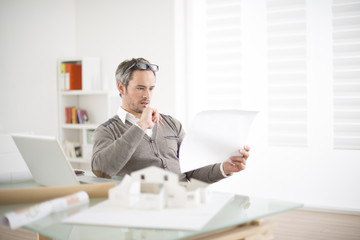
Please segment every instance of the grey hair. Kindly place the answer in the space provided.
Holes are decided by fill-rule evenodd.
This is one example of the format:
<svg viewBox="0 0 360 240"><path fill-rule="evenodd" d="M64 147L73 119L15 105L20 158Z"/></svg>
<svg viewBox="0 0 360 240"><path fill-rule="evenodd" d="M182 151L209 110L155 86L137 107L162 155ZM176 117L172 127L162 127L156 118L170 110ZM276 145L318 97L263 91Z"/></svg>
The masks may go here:
<svg viewBox="0 0 360 240"><path fill-rule="evenodd" d="M131 78L133 71L138 70L136 67L134 67L130 69L129 68L133 65L140 62L140 63L151 64L149 61L143 58L133 58L130 60L126 60L119 64L119 65L115 73L116 82L118 85L120 81L127 89L127 87L128 85L131 79ZM151 70L154 74L156 76L155 72Z"/></svg>

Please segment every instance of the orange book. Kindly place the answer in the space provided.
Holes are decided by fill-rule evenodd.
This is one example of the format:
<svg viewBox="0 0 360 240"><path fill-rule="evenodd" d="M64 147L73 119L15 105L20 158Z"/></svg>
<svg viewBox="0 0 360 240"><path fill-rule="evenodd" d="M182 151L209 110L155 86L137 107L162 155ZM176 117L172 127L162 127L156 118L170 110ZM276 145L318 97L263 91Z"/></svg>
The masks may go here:
<svg viewBox="0 0 360 240"><path fill-rule="evenodd" d="M69 90L81 90L82 88L82 66L79 64L74 64L68 63L66 64L65 65L65 70L66 72L69 76Z"/></svg>
<svg viewBox="0 0 360 240"><path fill-rule="evenodd" d="M74 106L71 110L72 110L72 124L77 124L78 123L77 118L77 110Z"/></svg>

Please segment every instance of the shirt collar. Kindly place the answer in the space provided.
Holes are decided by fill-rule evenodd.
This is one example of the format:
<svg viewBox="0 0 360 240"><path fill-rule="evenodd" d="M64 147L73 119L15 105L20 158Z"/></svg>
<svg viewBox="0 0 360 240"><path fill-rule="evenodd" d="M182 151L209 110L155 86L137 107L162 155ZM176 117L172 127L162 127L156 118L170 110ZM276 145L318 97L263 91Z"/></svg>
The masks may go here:
<svg viewBox="0 0 360 240"><path fill-rule="evenodd" d="M137 119L136 119L134 115L126 111L120 106L118 109L117 114L122 122L125 124L126 119L127 120L133 124L134 124L139 120Z"/></svg>
<svg viewBox="0 0 360 240"><path fill-rule="evenodd" d="M140 120L136 118L135 117L134 115L130 113L125 110L120 106L117 112L117 114L122 122L125 124L126 119L127 120L134 125L138 126L140 129L140 126L136 123ZM145 133L150 137L152 136L152 129L146 129Z"/></svg>

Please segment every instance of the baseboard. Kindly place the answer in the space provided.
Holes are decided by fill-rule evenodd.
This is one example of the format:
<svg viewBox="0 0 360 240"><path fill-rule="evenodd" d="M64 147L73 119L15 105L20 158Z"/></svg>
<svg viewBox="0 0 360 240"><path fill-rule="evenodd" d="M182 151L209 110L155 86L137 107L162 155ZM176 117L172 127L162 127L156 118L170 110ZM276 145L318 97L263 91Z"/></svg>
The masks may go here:
<svg viewBox="0 0 360 240"><path fill-rule="evenodd" d="M345 208L326 206L321 206L315 205L305 204L303 208L300 210L311 211L321 212L336 213L343 214L356 215L360 215L360 209Z"/></svg>

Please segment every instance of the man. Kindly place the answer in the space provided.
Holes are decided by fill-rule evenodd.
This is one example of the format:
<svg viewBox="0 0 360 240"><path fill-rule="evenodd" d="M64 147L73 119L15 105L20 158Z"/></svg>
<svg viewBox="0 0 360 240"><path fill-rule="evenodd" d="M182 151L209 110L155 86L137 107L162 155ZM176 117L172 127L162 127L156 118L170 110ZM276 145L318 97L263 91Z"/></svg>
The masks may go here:
<svg viewBox="0 0 360 240"><path fill-rule="evenodd" d="M159 69L159 67L142 58L123 61L118 67L115 74L118 88L122 101L122 105L115 116L97 128L94 134L94 143L92 161L92 168L95 175L108 178L115 175L123 176L137 170L150 166L156 166L178 174L181 181L185 181L193 178L210 183L216 182L230 175L234 172L239 172L245 168L247 158L249 157L249 148L245 147L239 150L240 156L234 156L228 161L203 167L195 170L184 173L180 173L179 157L179 149L185 133L180 122L170 116L161 114L154 108L150 105L156 81L156 73Z"/></svg>

